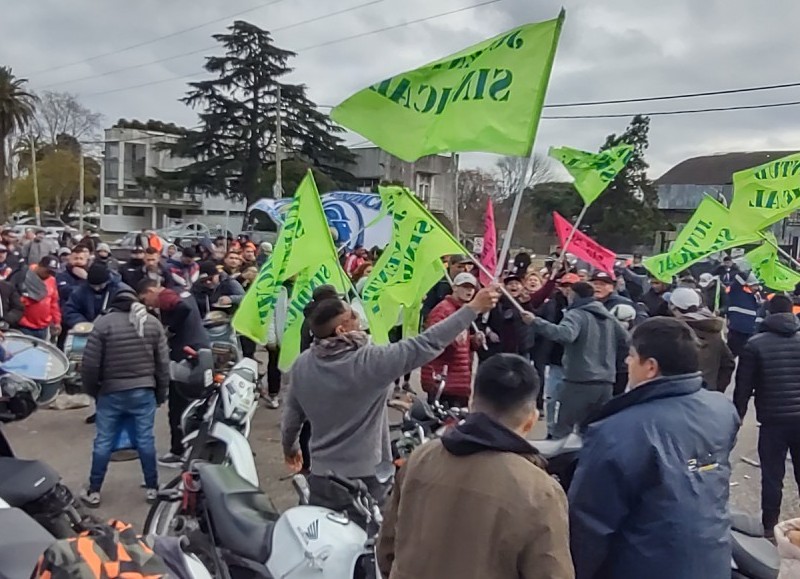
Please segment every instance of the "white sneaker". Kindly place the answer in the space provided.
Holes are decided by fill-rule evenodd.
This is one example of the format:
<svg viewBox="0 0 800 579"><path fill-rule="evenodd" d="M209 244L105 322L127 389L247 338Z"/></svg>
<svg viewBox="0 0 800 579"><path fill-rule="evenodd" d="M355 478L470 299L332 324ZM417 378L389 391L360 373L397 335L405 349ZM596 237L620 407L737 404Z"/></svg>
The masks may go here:
<svg viewBox="0 0 800 579"><path fill-rule="evenodd" d="M280 402L278 396L268 396L266 399L266 406L271 409L278 409L280 405Z"/></svg>
<svg viewBox="0 0 800 579"><path fill-rule="evenodd" d="M183 464L183 458L170 452L169 452L158 458L158 464L164 467L171 468L181 468Z"/></svg>
<svg viewBox="0 0 800 579"><path fill-rule="evenodd" d="M96 491L92 491L87 487L82 489L80 496L81 499L87 507L94 508L100 507L101 500L100 493Z"/></svg>
<svg viewBox="0 0 800 579"><path fill-rule="evenodd" d="M158 489L152 488L147 488L145 492L146 500L147 504L154 504L158 499Z"/></svg>

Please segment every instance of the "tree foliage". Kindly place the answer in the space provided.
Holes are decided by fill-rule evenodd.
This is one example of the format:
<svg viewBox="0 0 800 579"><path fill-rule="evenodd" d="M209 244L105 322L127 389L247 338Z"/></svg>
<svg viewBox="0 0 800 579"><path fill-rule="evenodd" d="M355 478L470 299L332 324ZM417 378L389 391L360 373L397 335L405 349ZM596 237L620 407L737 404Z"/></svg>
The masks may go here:
<svg viewBox="0 0 800 579"><path fill-rule="evenodd" d="M545 224L549 232L554 230L552 215L554 210L573 222L580 212L583 205L582 199L571 182L546 182L535 185L528 196L530 203L523 207L527 214L531 224Z"/></svg>
<svg viewBox="0 0 800 579"><path fill-rule="evenodd" d="M293 70L288 63L295 53L275 47L269 32L244 21L235 21L226 33L213 36L224 47L225 55L208 58L204 68L216 78L190 83L191 89L181 101L199 110L200 128L189 132L174 144L165 146L173 155L193 159L191 164L171 174L162 173L155 186L186 189L253 201L270 191L267 178L275 162L278 88L280 82L282 145L285 159L293 159L314 167L336 179L346 173L337 168L352 161L352 157L337 134L342 131L307 98L305 86L283 82L282 78Z"/></svg>
<svg viewBox="0 0 800 579"><path fill-rule="evenodd" d="M11 156L12 138L13 134L23 132L34 118L37 101L37 97L26 89L27 80L15 77L10 67L0 67L0 198L2 202L0 206L0 217L6 217L8 213L11 173L9 160Z"/></svg>
<svg viewBox="0 0 800 579"><path fill-rule="evenodd" d="M536 154L529 166L529 158L507 156L497 160L497 174L496 178L500 189L499 198L505 198L515 195L521 187L528 192L537 184L550 181L552 177L551 163L550 158Z"/></svg>
<svg viewBox="0 0 800 579"><path fill-rule="evenodd" d="M588 209L584 222L590 234L601 243L618 251L632 250L635 246L652 242L653 232L668 227L658 209L658 198L655 186L647 175L648 164L645 159L645 152L649 145L649 117L637 115L621 135L612 134L608 136L601 150L605 150L624 142L634 147L634 153L626 168L621 171L607 189Z"/></svg>

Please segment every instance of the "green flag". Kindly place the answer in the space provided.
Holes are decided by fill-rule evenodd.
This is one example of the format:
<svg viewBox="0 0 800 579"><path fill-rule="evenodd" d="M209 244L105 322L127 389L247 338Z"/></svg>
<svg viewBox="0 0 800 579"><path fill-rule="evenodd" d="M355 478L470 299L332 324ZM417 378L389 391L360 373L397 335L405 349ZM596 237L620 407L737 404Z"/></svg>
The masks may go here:
<svg viewBox="0 0 800 579"><path fill-rule="evenodd" d="M282 284L307 269L322 271L322 266L327 264L331 277L338 273L332 262L338 263L338 258L313 176L310 170L297 189L294 199L287 213L271 258L262 268L258 276L243 299L233 319L233 327L238 332L261 344L266 342L269 318L274 309Z"/></svg>
<svg viewBox="0 0 800 579"><path fill-rule="evenodd" d="M546 22L524 25L415 70L399 74L356 93L333 109L331 116L334 121L364 136L386 151L410 163L421 157L442 152L477 151L525 157L530 155L536 133L561 29L565 14L563 10L558 18Z"/></svg>
<svg viewBox="0 0 800 579"><path fill-rule="evenodd" d="M419 320L419 305L429 290L443 275L442 256L455 254L466 253L463 247L428 211L409 190L399 187L380 187L382 201L393 221L392 239L371 273L362 292L363 303L373 339L377 343L387 343L389 330L397 324L401 309L404 313L403 325L406 331L411 331Z"/></svg>
<svg viewBox="0 0 800 579"><path fill-rule="evenodd" d="M800 274L789 267L780 262L776 248L769 243L765 243L757 248L747 253L744 257L751 266L753 274L767 287L776 291L793 291L800 281Z"/></svg>
<svg viewBox="0 0 800 579"><path fill-rule="evenodd" d="M574 184L576 189L588 206L596 200L631 159L634 149L631 145L621 144L596 154L566 147L550 149L549 156L561 162L575 180Z"/></svg>
<svg viewBox="0 0 800 579"><path fill-rule="evenodd" d="M726 249L759 241L762 237L757 233L753 232L739 235L733 232L730 225L730 211L711 197L706 196L688 222L681 231L667 253L650 257L643 260L643 265L658 279L668 283L672 281L672 277L710 254Z"/></svg>
<svg viewBox="0 0 800 579"><path fill-rule="evenodd" d="M733 177L734 195L730 206L731 212L731 225L737 232L749 232L761 230L800 209L800 152L755 167L734 173Z"/></svg>

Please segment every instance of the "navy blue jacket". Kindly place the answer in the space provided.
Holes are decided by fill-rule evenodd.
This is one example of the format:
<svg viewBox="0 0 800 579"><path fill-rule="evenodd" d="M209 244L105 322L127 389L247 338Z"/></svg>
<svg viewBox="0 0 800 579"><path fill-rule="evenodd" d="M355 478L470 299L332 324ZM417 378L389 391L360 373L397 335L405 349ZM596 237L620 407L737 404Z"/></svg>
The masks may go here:
<svg viewBox="0 0 800 579"><path fill-rule="evenodd" d="M610 401L588 425L576 472L569 491L571 547L577 579L704 579L729 577L731 555L729 514L728 510L730 467L729 458L740 422L734 406L723 394L703 389L701 373L696 373L656 379Z"/></svg>
<svg viewBox="0 0 800 579"><path fill-rule="evenodd" d="M123 283L116 272L111 272L111 280L103 292L96 292L86 283L78 287L71 294L62 311L63 324L69 329L82 322L92 322L109 307L115 295L122 290L127 290L133 292L132 288Z"/></svg>
<svg viewBox="0 0 800 579"><path fill-rule="evenodd" d="M74 275L72 272L72 268L68 266L66 270L58 273L56 279L59 294L60 308L64 309L73 291L79 287L86 284L85 279Z"/></svg>
<svg viewBox="0 0 800 579"><path fill-rule="evenodd" d="M727 303L727 316L729 329L746 334L754 334L756 330L756 324L759 308L759 302L755 294L745 290L737 275L729 289Z"/></svg>

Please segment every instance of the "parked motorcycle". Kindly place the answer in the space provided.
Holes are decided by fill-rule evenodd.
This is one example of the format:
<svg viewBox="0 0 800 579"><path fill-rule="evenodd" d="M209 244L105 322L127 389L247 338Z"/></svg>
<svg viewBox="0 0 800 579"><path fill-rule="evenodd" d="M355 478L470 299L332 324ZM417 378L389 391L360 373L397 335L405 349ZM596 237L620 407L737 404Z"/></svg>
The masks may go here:
<svg viewBox="0 0 800 579"><path fill-rule="evenodd" d="M209 336L214 357L214 370L223 371L240 362L243 358L240 342L231 324L231 316L224 311L219 310L225 306L213 305L211 311L205 316L203 323Z"/></svg>
<svg viewBox="0 0 800 579"><path fill-rule="evenodd" d="M731 511L731 534L732 550L731 573L732 579L776 579L778 575L780 560L776 547L764 538L763 529L759 521L744 513ZM582 438L577 433L573 433L563 439L531 441L533 445L548 462L548 470L560 483L567 492L574 477L580 450L582 446Z"/></svg>
<svg viewBox="0 0 800 579"><path fill-rule="evenodd" d="M69 368L64 379L64 386L67 394L74 394L82 392L81 379L81 365L88 338L93 329L94 324L90 322L82 322L77 324L68 331L64 344L64 353L68 360Z"/></svg>

